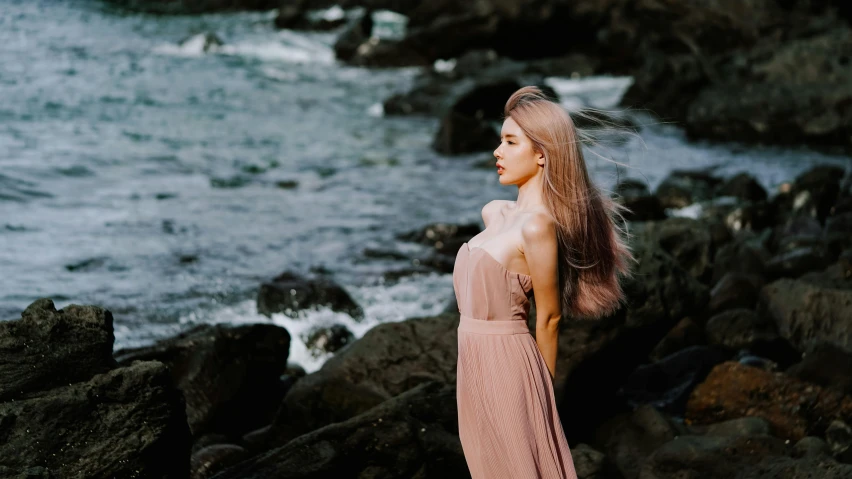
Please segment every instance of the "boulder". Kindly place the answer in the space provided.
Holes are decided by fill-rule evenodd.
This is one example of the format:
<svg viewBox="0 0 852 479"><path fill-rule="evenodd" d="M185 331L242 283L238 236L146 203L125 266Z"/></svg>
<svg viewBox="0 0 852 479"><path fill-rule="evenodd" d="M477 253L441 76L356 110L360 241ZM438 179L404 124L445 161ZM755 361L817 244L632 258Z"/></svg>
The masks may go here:
<svg viewBox="0 0 852 479"><path fill-rule="evenodd" d="M780 334L801 350L806 350L810 343L821 340L830 341L847 349L852 349L852 290L837 289L829 287L824 287L799 280L781 279L764 287L761 292L759 312L774 321Z"/></svg>
<svg viewBox="0 0 852 479"><path fill-rule="evenodd" d="M168 365L172 382L184 394L188 424L195 438L212 431L235 436L270 422L285 392L280 378L287 366L291 337L286 329L271 324L259 324L235 326L202 324L173 337L161 340L150 346L119 350L114 354L121 366L137 360L156 360Z"/></svg>
<svg viewBox="0 0 852 479"><path fill-rule="evenodd" d="M711 313L718 313L729 309L744 308L750 309L754 308L757 303L760 291L763 285L763 281L761 277L745 273L734 272L730 272L723 275L710 292L710 301L709 306Z"/></svg>
<svg viewBox="0 0 852 479"><path fill-rule="evenodd" d="M622 476L626 479L636 479L644 461L654 450L678 436L681 431L665 416L650 406L646 405L638 408L631 413L619 415L601 425L598 434L598 441L603 444L606 455L615 465Z"/></svg>
<svg viewBox="0 0 852 479"><path fill-rule="evenodd" d="M299 478L334 477L377 477L390 478L463 477L469 474L459 439L454 385L436 381L427 381L371 409L349 419L306 434L264 454L257 455L215 475L214 479L225 479L254 477Z"/></svg>
<svg viewBox="0 0 852 479"><path fill-rule="evenodd" d="M798 380L781 373L774 373L732 362L726 362L715 367L702 384L695 388L687 404L686 419L691 424L707 424L747 416L762 417L770 423L775 436L796 441L808 435L822 436L833 419L849 420L852 413L852 398L832 390Z"/></svg>
<svg viewBox="0 0 852 479"><path fill-rule="evenodd" d="M172 385L167 368L161 363L154 361L140 362L95 375L86 381L43 390L26 397L0 403L0 470L5 467L4 477L30 477L23 475L30 467L38 465L55 477L187 477L189 470L190 436L181 395Z"/></svg>
<svg viewBox="0 0 852 479"><path fill-rule="evenodd" d="M4 378L0 384L0 401L24 398L52 388L89 380L93 375L107 372L116 366L112 351L114 339L112 314L108 310L95 306L70 305L57 311L52 300L43 297L29 305L21 314L21 320L0 322L0 377Z"/></svg>
<svg viewBox="0 0 852 479"><path fill-rule="evenodd" d="M293 313L301 310L318 307L328 307L334 311L347 313L356 320L363 320L364 314L362 309L343 287L331 280L320 275L313 277L308 277L292 272L287 271L260 286L257 298L257 309L259 314L270 316L275 313Z"/></svg>
<svg viewBox="0 0 852 479"><path fill-rule="evenodd" d="M385 323L375 326L357 340L339 351L324 364L321 369L300 379L288 392L265 440L269 445L282 444L295 437L335 422L341 422L363 413L369 409L426 381L454 382L457 356L456 331L459 315L451 313L429 318L414 318L399 322Z"/></svg>
<svg viewBox="0 0 852 479"><path fill-rule="evenodd" d="M828 388L831 388L844 394L852 396L852 353L830 342L815 342L802 356L802 361L785 370L787 375Z"/></svg>

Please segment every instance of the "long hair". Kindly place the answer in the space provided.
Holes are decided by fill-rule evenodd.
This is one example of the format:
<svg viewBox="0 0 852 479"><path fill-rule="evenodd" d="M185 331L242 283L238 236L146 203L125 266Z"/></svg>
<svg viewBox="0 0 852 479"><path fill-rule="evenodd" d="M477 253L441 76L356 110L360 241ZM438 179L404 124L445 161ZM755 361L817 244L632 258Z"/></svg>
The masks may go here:
<svg viewBox="0 0 852 479"><path fill-rule="evenodd" d="M618 309L624 297L619 278L629 274L628 264L633 257L625 241L623 232L617 221L623 208L598 189L589 178L582 148L583 132L576 127L571 117L565 109L550 99L537 87L527 86L516 91L505 104L504 116L512 118L532 142L535 150L541 152L545 159L543 179L543 199L556 224L558 247L558 281L561 292L562 316L593 318L604 316Z"/></svg>

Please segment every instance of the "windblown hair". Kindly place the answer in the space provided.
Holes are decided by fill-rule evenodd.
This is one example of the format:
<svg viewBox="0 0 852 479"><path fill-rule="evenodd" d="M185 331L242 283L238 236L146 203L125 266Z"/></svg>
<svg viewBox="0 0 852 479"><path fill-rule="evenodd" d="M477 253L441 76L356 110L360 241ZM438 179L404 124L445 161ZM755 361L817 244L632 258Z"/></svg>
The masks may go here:
<svg viewBox="0 0 852 479"><path fill-rule="evenodd" d="M563 317L597 318L609 314L618 309L624 297L620 282L621 277L629 274L628 264L633 258L624 238L624 234L617 221L623 208L595 186L589 177L582 148L584 133L576 127L571 117L563 107L550 99L537 87L527 86L516 91L505 105L504 116L512 118L532 142L534 149L545 156L543 199L556 224L558 247L558 271Z"/></svg>

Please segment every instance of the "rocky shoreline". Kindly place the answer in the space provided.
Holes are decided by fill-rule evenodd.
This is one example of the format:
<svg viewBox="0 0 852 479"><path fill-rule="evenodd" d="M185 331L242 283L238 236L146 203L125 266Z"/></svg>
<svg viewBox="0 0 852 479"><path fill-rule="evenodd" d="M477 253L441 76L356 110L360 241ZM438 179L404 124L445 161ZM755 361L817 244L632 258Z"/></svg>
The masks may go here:
<svg viewBox="0 0 852 479"><path fill-rule="evenodd" d="M165 13L192 13L279 8L274 24L281 28L340 32L334 47L337 58L344 63L367 67L423 66L423 81L411 92L398 92L418 100L385 107L392 114L439 110L441 118L449 113L442 91L464 89L466 82L504 83L509 82L534 83L543 76L630 75L635 81L621 101L620 107L646 110L667 122L681 125L691 138L766 144L807 145L831 151L852 153L852 8L842 0L766 0L695 2L684 0L526 0L505 3L494 0L425 2L394 0L331 0L286 2L267 0L108 0L112 3L129 9ZM373 13L387 10L405 16L405 32L400 38L376 36ZM434 69L437 61L459 61L472 69L457 64L450 78ZM346 10L346 15L323 15L321 9L335 6ZM476 122L466 121L458 127L481 135ZM424 95L440 101L420 101Z"/></svg>
<svg viewBox="0 0 852 479"><path fill-rule="evenodd" d="M561 326L555 386L560 413L581 478L747 478L852 477L852 191L851 172L832 166L817 166L770 194L746 174L721 179L702 171L675 171L652 192L638 180L623 180L615 197L634 211L628 221L638 262L626 286L628 304L612 316L596 322L565 320ZM312 375L288 361L291 334L274 324L200 326L143 348L113 351L112 313L96 306L70 306L57 311L46 297L31 304L16 321L0 322L0 477L189 477L193 478L336 477L468 477L458 437L454 388L458 313L454 303L441 315L378 325L355 341L347 331L323 330L317 346L336 353ZM259 289L258 302L268 312L323 304L357 315L361 310L333 281L284 273ZM417 267L397 275L451 270L453 255L460 245L479 231L478 225L430 225L399 239L430 245L430 257L409 258ZM676 216L687 208L697 211L694 218ZM529 327L534 335L534 310Z"/></svg>

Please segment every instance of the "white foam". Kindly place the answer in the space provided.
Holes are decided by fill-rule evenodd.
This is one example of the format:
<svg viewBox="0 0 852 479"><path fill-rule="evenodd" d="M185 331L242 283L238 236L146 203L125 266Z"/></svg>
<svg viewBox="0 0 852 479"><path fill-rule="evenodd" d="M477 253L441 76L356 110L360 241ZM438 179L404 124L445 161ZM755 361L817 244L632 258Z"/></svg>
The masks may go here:
<svg viewBox="0 0 852 479"><path fill-rule="evenodd" d="M274 314L269 318L257 312L255 300L247 300L236 304L224 306L213 311L196 311L180 317L179 324L161 325L147 325L145 333L150 338L138 338L138 332L124 325L115 325L116 349L149 345L153 337L157 339L174 335L197 324L273 324L286 328L291 336L290 352L288 361L299 364L309 373L318 370L333 353L317 353L308 349L305 343L305 336L318 326L330 327L334 324L342 324L352 333L355 339L361 338L366 332L381 323L401 321L412 317L437 315L442 312L452 291L452 280L450 275L430 274L405 278L392 285L361 286L347 289L355 301L363 307L365 319L359 322L347 314L333 311L326 307L306 310L289 315L281 313Z"/></svg>
<svg viewBox="0 0 852 479"><path fill-rule="evenodd" d="M629 76L618 77L610 76L592 76L580 78L551 77L545 78L545 83L554 89L559 96L561 105L570 111L586 107L608 109L617 106L624 94L635 80Z"/></svg>
<svg viewBox="0 0 852 479"><path fill-rule="evenodd" d="M384 111L382 103L376 103L368 107L367 114L372 117L380 117L384 116Z"/></svg>
<svg viewBox="0 0 852 479"><path fill-rule="evenodd" d="M277 40L236 42L232 44L216 45L209 45L205 52L206 34L198 34L177 45L169 44L161 45L154 48L154 53L185 57L198 57L208 54L219 54L250 57L258 58L262 60L295 63L311 63L334 64L336 60L333 49L325 44L297 33L282 29L278 34Z"/></svg>
<svg viewBox="0 0 852 479"><path fill-rule="evenodd" d="M433 67L434 71L440 73L444 73L451 72L455 68L457 61L454 57L453 59L446 60L438 59L434 62Z"/></svg>

